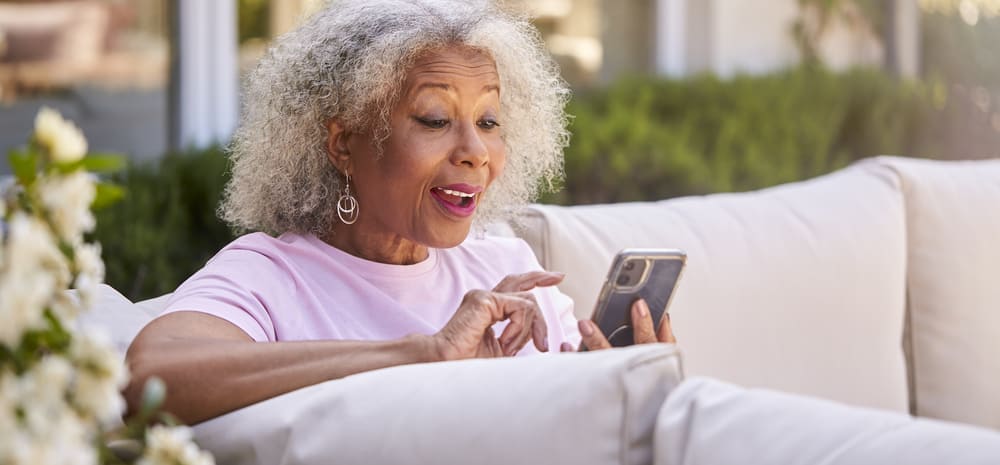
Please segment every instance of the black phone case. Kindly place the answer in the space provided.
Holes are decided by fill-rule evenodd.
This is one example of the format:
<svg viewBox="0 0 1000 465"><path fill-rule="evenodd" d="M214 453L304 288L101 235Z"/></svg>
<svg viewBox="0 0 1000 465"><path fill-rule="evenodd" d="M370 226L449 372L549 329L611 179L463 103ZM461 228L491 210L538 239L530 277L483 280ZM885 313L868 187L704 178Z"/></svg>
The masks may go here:
<svg viewBox="0 0 1000 465"><path fill-rule="evenodd" d="M617 256L604 286L593 318L613 346L618 347L628 346L634 343L631 318L631 304L640 297L645 300L649 308L655 326L658 327L685 266L685 255L679 251L640 251L632 252L624 251ZM628 259L648 259L649 268L638 286L622 289L614 284Z"/></svg>

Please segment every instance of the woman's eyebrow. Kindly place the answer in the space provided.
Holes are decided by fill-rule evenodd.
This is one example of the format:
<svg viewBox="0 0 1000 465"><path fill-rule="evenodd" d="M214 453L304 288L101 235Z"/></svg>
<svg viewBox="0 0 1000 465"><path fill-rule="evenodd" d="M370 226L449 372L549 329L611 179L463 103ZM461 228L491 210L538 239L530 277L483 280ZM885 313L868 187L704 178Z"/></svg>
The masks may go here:
<svg viewBox="0 0 1000 465"><path fill-rule="evenodd" d="M418 91L427 88L432 88L441 89L447 91L452 91L455 89L451 85L446 83L440 82L425 82L418 85L413 91ZM500 91L500 87L496 84L487 84L482 87L482 93L487 93L491 91L496 91L498 94Z"/></svg>

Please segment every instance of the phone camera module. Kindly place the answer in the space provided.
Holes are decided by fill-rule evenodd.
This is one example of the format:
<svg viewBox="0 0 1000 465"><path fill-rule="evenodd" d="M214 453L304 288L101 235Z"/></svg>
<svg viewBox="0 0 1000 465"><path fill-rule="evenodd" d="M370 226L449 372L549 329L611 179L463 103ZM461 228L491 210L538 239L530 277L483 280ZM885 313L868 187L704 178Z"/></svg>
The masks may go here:
<svg viewBox="0 0 1000 465"><path fill-rule="evenodd" d="M622 264L618 275L615 279L615 286L619 288L631 288L642 284L644 280L645 271L648 266L647 260L640 258L630 258Z"/></svg>

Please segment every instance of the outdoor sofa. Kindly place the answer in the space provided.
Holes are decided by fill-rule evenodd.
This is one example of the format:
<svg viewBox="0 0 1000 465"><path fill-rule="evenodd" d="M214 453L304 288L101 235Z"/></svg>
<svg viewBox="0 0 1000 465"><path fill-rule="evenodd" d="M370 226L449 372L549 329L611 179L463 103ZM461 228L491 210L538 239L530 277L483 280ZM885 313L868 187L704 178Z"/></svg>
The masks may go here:
<svg viewBox="0 0 1000 465"><path fill-rule="evenodd" d="M534 205L514 224L494 225L489 233L523 236L546 268L568 273L561 289L575 299L577 317L588 318L614 252L626 247L668 247L686 250L689 262L669 312L680 345L651 345L601 352L413 365L380 370L311 386L194 426L197 438L223 464L385 464L390 463L479 464L545 463L592 464L875 464L1000 463L1000 161L948 162L882 157L863 161L826 176L754 192L691 197L652 202L566 207ZM133 304L106 286L97 309L84 323L109 327L122 351L142 325L160 311L167 296Z"/></svg>

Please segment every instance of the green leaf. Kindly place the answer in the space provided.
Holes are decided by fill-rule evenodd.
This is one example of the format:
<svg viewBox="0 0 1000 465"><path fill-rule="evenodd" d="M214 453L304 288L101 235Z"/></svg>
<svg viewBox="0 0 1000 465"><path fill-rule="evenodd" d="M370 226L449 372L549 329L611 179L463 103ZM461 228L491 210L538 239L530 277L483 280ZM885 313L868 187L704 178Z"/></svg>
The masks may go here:
<svg viewBox="0 0 1000 465"><path fill-rule="evenodd" d="M52 167L58 172L64 174L70 173L82 169L92 172L99 173L110 173L119 171L125 167L126 163L126 158L122 155L107 153L91 154L77 161L66 163L57 163Z"/></svg>
<svg viewBox="0 0 1000 465"><path fill-rule="evenodd" d="M90 208L97 210L108 206L123 198L125 194L125 189L117 185L109 183L98 183L96 187L96 196Z"/></svg>
<svg viewBox="0 0 1000 465"><path fill-rule="evenodd" d="M81 160L82 167L88 171L100 173L108 173L120 171L126 166L126 158L120 154L102 153L96 153L87 156Z"/></svg>
<svg viewBox="0 0 1000 465"><path fill-rule="evenodd" d="M37 175L37 154L32 151L21 149L14 149L9 152L9 162L18 183L24 186L28 186L33 183Z"/></svg>

